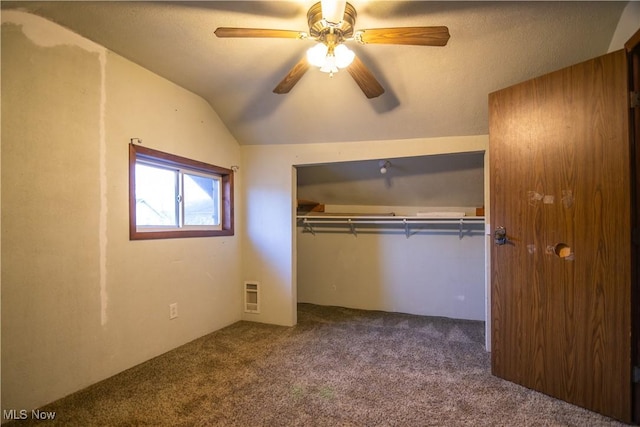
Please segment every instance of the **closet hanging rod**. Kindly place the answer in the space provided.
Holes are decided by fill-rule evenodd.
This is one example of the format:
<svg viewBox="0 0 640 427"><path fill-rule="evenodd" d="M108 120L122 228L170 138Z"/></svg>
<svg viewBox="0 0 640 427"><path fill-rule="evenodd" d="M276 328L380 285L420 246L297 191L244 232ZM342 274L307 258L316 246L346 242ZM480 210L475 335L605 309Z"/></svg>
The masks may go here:
<svg viewBox="0 0 640 427"><path fill-rule="evenodd" d="M362 224L384 224L399 223L422 224L456 224L468 222L473 223L479 223L484 222L484 218L445 218L441 219L435 218L419 218L413 217L409 218L403 217L391 217L384 219L370 219L348 217L348 218L325 219L305 218L301 218L305 224L349 224L353 223Z"/></svg>
<svg viewBox="0 0 640 427"><path fill-rule="evenodd" d="M346 224L350 227L351 233L357 237L356 225L404 226L406 237L409 238L411 234L411 227L417 225L433 224L458 225L459 231L459 238L462 239L463 235L463 227L465 223L470 224L484 224L484 217L458 217L454 218L446 217L432 218L388 216L359 216L332 216L334 217L318 216L311 217L305 216L296 217L301 220L299 224L303 225L305 230L310 232L315 235L314 225L335 226Z"/></svg>

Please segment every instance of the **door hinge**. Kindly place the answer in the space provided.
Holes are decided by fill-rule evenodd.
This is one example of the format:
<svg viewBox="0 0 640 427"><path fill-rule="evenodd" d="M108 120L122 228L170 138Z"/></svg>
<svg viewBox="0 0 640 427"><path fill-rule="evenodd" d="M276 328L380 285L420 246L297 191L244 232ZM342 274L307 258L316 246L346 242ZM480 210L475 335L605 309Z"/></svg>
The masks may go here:
<svg viewBox="0 0 640 427"><path fill-rule="evenodd" d="M632 383L640 383L640 366L633 366L632 373Z"/></svg>
<svg viewBox="0 0 640 427"><path fill-rule="evenodd" d="M636 108L640 107L640 91L632 91L629 93L630 97L630 108Z"/></svg>

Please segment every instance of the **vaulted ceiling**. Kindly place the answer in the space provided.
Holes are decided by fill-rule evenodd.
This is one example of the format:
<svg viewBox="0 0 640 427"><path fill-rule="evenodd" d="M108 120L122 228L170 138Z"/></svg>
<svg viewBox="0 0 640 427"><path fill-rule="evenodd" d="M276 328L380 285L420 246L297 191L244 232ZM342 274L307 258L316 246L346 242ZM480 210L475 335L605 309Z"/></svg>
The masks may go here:
<svg viewBox="0 0 640 427"><path fill-rule="evenodd" d="M445 47L381 45L350 45L387 91L382 96L368 100L347 72L340 72L331 77L314 69L309 70L288 95L278 95L271 92L311 45L309 40L275 39L223 39L215 37L214 30L221 26L283 29L307 31L306 12L315 1L279 1L109 2L82 1L60 2L2 1L2 9L21 9L48 18L199 95L209 102L240 144L306 143L472 135L488 133L487 102L488 93L533 77L606 53L626 2L490 2L374 1L352 0L357 12L356 29L390 27L446 25L452 36Z"/></svg>

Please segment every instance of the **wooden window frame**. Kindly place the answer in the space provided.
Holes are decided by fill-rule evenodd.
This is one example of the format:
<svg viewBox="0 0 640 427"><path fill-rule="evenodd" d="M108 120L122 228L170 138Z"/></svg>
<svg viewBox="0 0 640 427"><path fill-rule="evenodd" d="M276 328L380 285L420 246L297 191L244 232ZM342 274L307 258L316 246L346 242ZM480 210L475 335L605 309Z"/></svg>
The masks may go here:
<svg viewBox="0 0 640 427"><path fill-rule="evenodd" d="M182 157L133 144L131 144L129 149L129 234L130 240L164 239L175 238L234 236L234 225L233 170ZM197 230L189 229L153 231L139 231L136 224L135 168L137 160L146 160L165 166L183 168L203 173L221 176L221 230Z"/></svg>

